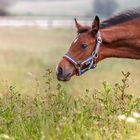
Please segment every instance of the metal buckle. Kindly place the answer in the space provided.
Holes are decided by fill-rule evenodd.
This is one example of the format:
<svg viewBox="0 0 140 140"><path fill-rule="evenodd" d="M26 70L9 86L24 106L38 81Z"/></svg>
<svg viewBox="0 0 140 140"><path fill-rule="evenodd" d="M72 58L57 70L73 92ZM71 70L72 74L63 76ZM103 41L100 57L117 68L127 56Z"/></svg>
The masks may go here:
<svg viewBox="0 0 140 140"><path fill-rule="evenodd" d="M98 57L98 53L96 53L94 59L95 62Z"/></svg>
<svg viewBox="0 0 140 140"><path fill-rule="evenodd" d="M97 41L98 43L102 43L102 39L99 35L99 37L97 37Z"/></svg>

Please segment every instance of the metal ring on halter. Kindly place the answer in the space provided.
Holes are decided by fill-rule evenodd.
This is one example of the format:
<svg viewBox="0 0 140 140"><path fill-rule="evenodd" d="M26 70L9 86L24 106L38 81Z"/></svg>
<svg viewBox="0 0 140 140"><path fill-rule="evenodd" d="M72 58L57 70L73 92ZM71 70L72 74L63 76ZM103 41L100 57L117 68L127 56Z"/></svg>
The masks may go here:
<svg viewBox="0 0 140 140"><path fill-rule="evenodd" d="M101 44L102 43L102 39L99 35L99 37L97 37L97 42Z"/></svg>

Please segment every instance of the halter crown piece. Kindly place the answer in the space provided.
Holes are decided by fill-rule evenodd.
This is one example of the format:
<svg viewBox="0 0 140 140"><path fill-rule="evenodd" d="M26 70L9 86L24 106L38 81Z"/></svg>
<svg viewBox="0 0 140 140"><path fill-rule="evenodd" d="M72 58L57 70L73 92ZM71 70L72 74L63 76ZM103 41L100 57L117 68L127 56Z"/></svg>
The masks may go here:
<svg viewBox="0 0 140 140"><path fill-rule="evenodd" d="M83 74L87 71L91 69L94 69L96 66L96 60L98 56L98 52L100 44L102 43L102 40L101 35L99 30L97 36L96 41L95 48L91 55L80 62L79 62L69 55L67 54L66 53L63 57L73 64L77 70L78 73L76 74L79 76Z"/></svg>

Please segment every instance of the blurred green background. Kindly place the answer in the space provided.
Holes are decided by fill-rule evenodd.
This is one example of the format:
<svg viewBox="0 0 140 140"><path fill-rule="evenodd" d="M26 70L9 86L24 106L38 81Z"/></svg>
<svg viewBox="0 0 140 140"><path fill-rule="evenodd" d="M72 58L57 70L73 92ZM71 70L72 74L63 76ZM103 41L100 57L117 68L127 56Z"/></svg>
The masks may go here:
<svg viewBox="0 0 140 140"><path fill-rule="evenodd" d="M43 85L44 80L43 76L46 68L51 68L53 71L54 82L57 82L55 75L55 68L57 64L63 55L68 49L72 40L76 37L76 32L73 26L74 25L73 18L76 17L84 24L90 24L90 23L95 15L98 14L102 20L110 16L126 9L130 8L130 9L138 7L140 4L140 0L118 0L114 1L110 0L100 0L96 1L90 0L0 0L0 67L0 86L1 84L0 92L4 94L5 86L12 84L16 85L20 91L24 94L29 94L31 95L35 93L35 84L37 80ZM130 83L131 87L129 88L130 92L136 94L134 95L139 95L140 87L140 61L135 60L121 59L110 58L100 62L95 70L92 70L80 77L75 76L68 82L62 83L65 88L72 94L79 94L86 89L93 90L97 88L101 88L101 83L106 80L113 84L118 81L122 78L121 71L130 72L131 76Z"/></svg>

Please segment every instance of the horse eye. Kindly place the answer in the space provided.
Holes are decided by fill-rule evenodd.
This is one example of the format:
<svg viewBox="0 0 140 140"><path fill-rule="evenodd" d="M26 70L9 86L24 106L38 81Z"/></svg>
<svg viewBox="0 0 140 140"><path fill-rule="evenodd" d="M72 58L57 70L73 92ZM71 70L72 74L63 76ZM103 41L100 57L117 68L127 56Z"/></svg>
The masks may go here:
<svg viewBox="0 0 140 140"><path fill-rule="evenodd" d="M89 46L85 43L84 42L81 46L82 49L84 49L88 47Z"/></svg>

